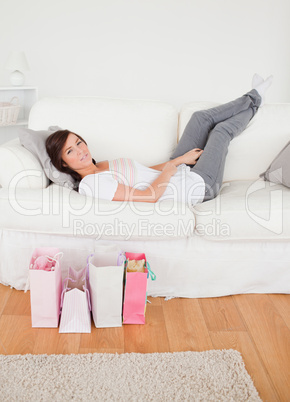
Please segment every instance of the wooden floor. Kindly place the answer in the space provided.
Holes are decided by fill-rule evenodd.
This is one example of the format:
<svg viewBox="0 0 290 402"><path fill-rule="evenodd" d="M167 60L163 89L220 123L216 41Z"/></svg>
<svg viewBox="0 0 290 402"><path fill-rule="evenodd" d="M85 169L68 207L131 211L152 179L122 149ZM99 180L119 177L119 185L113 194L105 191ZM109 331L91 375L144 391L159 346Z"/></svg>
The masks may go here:
<svg viewBox="0 0 290 402"><path fill-rule="evenodd" d="M241 353L247 369L263 401L290 401L290 295L242 295L205 299L174 299L166 301L162 298L148 298L152 303L147 305L146 325L125 325L121 328L96 329L92 323L92 334L59 334L57 329L31 329L29 292L17 291L0 284L0 354L59 354L82 353L123 353L136 352L141 353L191 351L201 351L213 349L236 349Z"/></svg>

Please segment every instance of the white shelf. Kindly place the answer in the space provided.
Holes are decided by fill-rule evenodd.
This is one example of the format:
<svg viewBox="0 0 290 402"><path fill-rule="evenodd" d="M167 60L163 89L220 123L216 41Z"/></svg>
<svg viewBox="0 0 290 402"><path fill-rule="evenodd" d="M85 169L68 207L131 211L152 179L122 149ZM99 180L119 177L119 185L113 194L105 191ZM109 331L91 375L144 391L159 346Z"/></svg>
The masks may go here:
<svg viewBox="0 0 290 402"><path fill-rule="evenodd" d="M37 87L29 86L11 86L1 87L0 85L0 91L11 91L28 90L37 90Z"/></svg>
<svg viewBox="0 0 290 402"><path fill-rule="evenodd" d="M0 126L0 144L7 140L11 139L16 135L15 130L17 126L28 126L29 114L31 109L33 105L38 99L38 91L37 87L31 86L9 86L5 87L0 87L0 102L9 102L13 97L17 97L19 99L19 103L21 107L19 113L18 119L16 123L12 125Z"/></svg>

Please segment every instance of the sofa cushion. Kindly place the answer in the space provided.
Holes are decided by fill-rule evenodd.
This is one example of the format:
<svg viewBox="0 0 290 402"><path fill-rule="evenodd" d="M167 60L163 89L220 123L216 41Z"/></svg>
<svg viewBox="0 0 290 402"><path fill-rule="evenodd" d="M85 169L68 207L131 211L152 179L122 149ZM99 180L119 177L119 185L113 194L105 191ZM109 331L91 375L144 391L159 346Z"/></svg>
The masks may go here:
<svg viewBox="0 0 290 402"><path fill-rule="evenodd" d="M68 174L61 172L56 169L52 163L50 158L47 153L45 144L48 137L54 132L62 128L55 126L51 126L48 130L44 130L36 131L29 129L23 128L19 128L18 131L20 142L24 147L35 155L40 163L46 175L50 180L56 184L67 187L72 188L76 187L77 185L76 181Z"/></svg>
<svg viewBox="0 0 290 402"><path fill-rule="evenodd" d="M142 100L111 99L92 97L72 97L47 97L40 100L33 105L29 118L29 128L36 130L43 130L53 124L72 131L80 135L87 143L92 156L96 161L111 160L122 157L134 159L147 166L151 166L168 161L177 143L178 111L171 105L163 102Z"/></svg>
<svg viewBox="0 0 290 402"><path fill-rule="evenodd" d="M32 189L28 191L22 188L8 189L0 189L0 206L2 213L0 217L0 227L7 229L40 233L59 234L99 239L132 240L162 240L192 236L200 236L213 241L273 239L290 240L290 190L284 186L261 180L255 181L240 181L224 183L221 193L216 199L199 204L191 210L184 205L165 200L155 204L149 203L114 202L86 197L73 190L53 184L44 189Z"/></svg>
<svg viewBox="0 0 290 402"><path fill-rule="evenodd" d="M266 180L270 181L274 183L282 184L290 188L290 140L283 149L279 153L274 159L266 171L259 176L262 177Z"/></svg>
<svg viewBox="0 0 290 402"><path fill-rule="evenodd" d="M21 145L19 139L17 138L6 143L0 146L0 160L3 167L0 170L0 185L4 188L13 187L33 189L34 188L44 188L48 186L49 180L45 174L37 157Z"/></svg>
<svg viewBox="0 0 290 402"><path fill-rule="evenodd" d="M155 165L168 160L177 143L178 112L171 104L155 101L129 100L111 99L91 97L85 98L43 98L34 104L29 115L29 129L37 131L48 131L48 127L53 124L80 134L86 141L95 160L111 160L121 157L127 157L135 159L147 166ZM58 176L59 172L55 172L55 178L49 161L44 155L44 144L40 137L26 130L22 142L32 151L30 152L20 145L19 140L5 144L0 147L0 158L6 169L2 169L0 173L0 186L16 185L17 179L16 175L20 175L21 181L16 186L30 188L45 188L49 183L48 177L55 182L64 176ZM36 146L30 141L33 137L40 143ZM45 166L48 176L45 176L41 163Z"/></svg>
<svg viewBox="0 0 290 402"><path fill-rule="evenodd" d="M196 235L203 236L210 240L254 240L263 239L267 240L290 239L290 190L282 185L272 183L259 179L255 181L241 181L225 182L218 197L213 200L202 203L195 206L194 210L196 222Z"/></svg>
<svg viewBox="0 0 290 402"><path fill-rule="evenodd" d="M224 174L224 181L241 180L255 180L259 178L260 173L266 170L270 163L290 138L290 103L287 104L266 104L261 108L250 122L245 130L230 143L228 154L226 160ZM193 112L204 109L210 108L218 105L217 103L207 102L195 102L183 106L180 113L179 137L181 137L185 127Z"/></svg>
<svg viewBox="0 0 290 402"><path fill-rule="evenodd" d="M97 239L124 240L145 239L149 240L154 239L164 240L170 238L180 238L190 236L194 233L195 220L192 211L183 204L179 204L170 200L165 200L158 203L126 202L116 202L95 199L81 195L74 190L52 184L44 189L33 189L29 190L21 188L0 189L0 227L7 229L39 233L60 234L81 237L88 237Z"/></svg>

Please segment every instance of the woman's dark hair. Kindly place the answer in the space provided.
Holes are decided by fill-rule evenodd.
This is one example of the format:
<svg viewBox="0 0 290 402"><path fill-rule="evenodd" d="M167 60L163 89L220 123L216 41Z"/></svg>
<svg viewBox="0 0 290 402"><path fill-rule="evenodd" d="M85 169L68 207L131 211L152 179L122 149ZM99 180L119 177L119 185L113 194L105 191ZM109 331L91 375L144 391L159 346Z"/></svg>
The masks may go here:
<svg viewBox="0 0 290 402"><path fill-rule="evenodd" d="M82 141L87 145L86 141L79 135L66 129L64 130L59 130L55 132L48 137L46 141L46 149L49 156L55 168L61 172L69 174L77 182L81 182L82 178L79 174L65 165L62 159L62 150L69 135L70 134L74 134ZM93 163L95 164L95 160L93 159Z"/></svg>

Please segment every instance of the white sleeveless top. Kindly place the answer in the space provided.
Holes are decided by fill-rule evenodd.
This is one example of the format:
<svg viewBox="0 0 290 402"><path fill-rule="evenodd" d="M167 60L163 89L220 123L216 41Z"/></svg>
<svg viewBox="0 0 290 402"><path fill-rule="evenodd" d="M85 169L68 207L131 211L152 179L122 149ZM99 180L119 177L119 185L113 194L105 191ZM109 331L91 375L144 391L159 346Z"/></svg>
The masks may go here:
<svg viewBox="0 0 290 402"><path fill-rule="evenodd" d="M126 158L119 158L109 162L109 171L88 175L82 179L79 185L79 193L101 199L112 200L117 189L119 183L141 190L145 189L160 175L160 171L145 166L134 160ZM191 171L189 167L184 164L178 166L176 174L172 176L165 191L158 201L169 199L173 199L178 202L181 202L192 206L203 201L205 190L205 183L201 176Z"/></svg>

